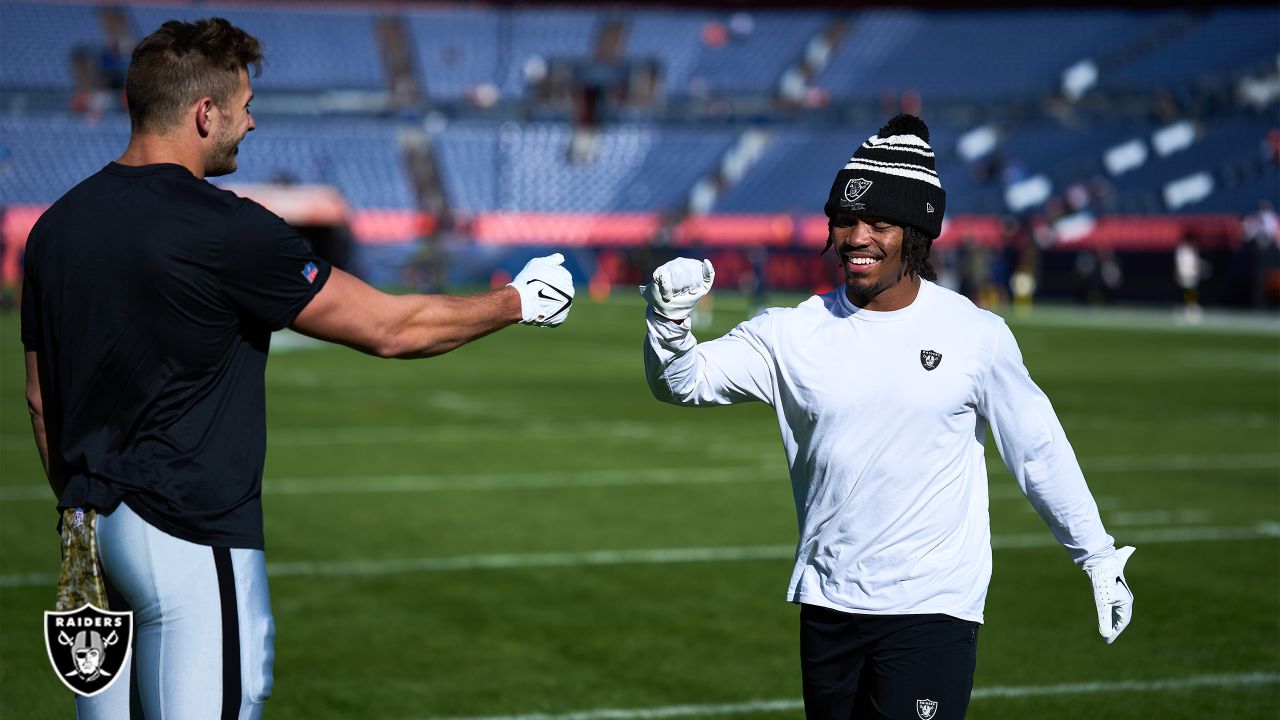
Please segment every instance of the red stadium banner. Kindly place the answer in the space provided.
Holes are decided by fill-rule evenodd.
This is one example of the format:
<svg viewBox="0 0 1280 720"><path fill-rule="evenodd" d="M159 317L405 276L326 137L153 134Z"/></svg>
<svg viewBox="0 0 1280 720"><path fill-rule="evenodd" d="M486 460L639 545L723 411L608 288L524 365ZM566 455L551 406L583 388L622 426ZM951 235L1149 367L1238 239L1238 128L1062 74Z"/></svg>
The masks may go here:
<svg viewBox="0 0 1280 720"><path fill-rule="evenodd" d="M392 244L412 242L432 233L437 229L438 223L437 218L429 213L407 210L364 210L352 212L350 216L351 231L359 244Z"/></svg>
<svg viewBox="0 0 1280 720"><path fill-rule="evenodd" d="M501 245L561 245L573 247L588 246L631 246L649 244L660 229L661 221L657 213L614 214L494 213L476 216L469 224L470 234L478 244Z"/></svg>
<svg viewBox="0 0 1280 720"><path fill-rule="evenodd" d="M662 217L655 213L619 214L489 213L461 222L461 229L482 245L593 247L635 247L653 244L662 229ZM334 188L326 186L291 187L238 185L227 188L256 200L294 226L348 226L359 244L398 244L414 242L438 229L438 218L422 211L386 209L352 211ZM1105 248L1120 251L1171 252L1183 237L1192 237L1201 249L1239 248L1242 238L1240 219L1233 215L1104 216L1075 226L1075 232L1057 237L1048 249L1065 251ZM822 216L773 215L708 215L687 217L672 229L672 241L675 246L731 249L805 247L821 248L827 236L827 219ZM992 248L1004 247L1019 229L1006 227L1008 220L995 216L959 215L947 221L934 247L940 248L970 245ZM13 205L5 211L2 228L4 245L0 265L0 277L9 286L18 283L21 259L29 232L47 205Z"/></svg>
<svg viewBox="0 0 1280 720"><path fill-rule="evenodd" d="M774 247L787 246L793 243L796 223L792 216L784 214L770 215L697 215L687 218L676 227L673 235L678 246L689 246L740 247L761 245Z"/></svg>

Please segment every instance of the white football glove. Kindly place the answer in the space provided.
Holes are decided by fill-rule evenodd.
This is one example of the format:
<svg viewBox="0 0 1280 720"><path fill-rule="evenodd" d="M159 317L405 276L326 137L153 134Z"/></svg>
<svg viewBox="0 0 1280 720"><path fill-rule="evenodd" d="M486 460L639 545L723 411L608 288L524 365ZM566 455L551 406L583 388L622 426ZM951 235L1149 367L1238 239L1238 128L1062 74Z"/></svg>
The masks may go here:
<svg viewBox="0 0 1280 720"><path fill-rule="evenodd" d="M564 256L558 252L553 255L531 259L509 284L519 292L521 303L522 323L543 327L555 327L564 322L569 313L575 292L571 275L563 266Z"/></svg>
<svg viewBox="0 0 1280 720"><path fill-rule="evenodd" d="M694 307L711 289L716 274L709 260L698 261L686 258L677 258L662 265L653 272L653 281L642 289L642 293L654 309L656 313L672 321L681 322L690 315Z"/></svg>
<svg viewBox="0 0 1280 720"><path fill-rule="evenodd" d="M1086 561L1084 569L1091 579L1094 598L1097 610L1099 632L1107 644L1113 643L1128 625L1132 616L1134 596L1124 576L1124 565L1135 550L1131 545L1109 552L1104 551L1098 555L1106 555L1098 560Z"/></svg>

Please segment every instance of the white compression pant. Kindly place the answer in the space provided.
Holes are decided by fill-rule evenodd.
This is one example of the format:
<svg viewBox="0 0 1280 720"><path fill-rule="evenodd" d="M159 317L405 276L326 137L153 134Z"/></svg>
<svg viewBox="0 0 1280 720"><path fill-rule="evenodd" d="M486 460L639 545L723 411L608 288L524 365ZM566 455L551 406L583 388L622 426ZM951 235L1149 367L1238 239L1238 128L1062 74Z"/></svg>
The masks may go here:
<svg viewBox="0 0 1280 720"><path fill-rule="evenodd" d="M122 502L112 514L97 518L99 557L106 577L111 610L132 610L135 616L132 654L121 672L127 674L98 696L76 698L78 719L82 720L257 720L272 689L274 623L270 608L263 550L215 548L181 540L154 528Z"/></svg>

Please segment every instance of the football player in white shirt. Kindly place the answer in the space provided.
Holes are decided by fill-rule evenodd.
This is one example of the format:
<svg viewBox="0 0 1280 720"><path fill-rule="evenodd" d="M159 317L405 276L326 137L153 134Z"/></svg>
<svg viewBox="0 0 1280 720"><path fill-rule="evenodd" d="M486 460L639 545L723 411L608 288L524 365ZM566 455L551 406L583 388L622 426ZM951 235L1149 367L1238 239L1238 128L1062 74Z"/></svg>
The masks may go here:
<svg viewBox="0 0 1280 720"><path fill-rule="evenodd" d="M984 442L989 432L1022 491L1093 585L1100 634L1110 644L1130 622L1133 597L1122 572L1133 547L1115 549L1050 402L1029 376L1013 335L1000 317L937 285L928 258L931 241L939 235L946 202L923 121L901 114L861 145L835 178L825 210L830 220L829 248L834 247L845 277L845 286L790 308L773 308L709 342L697 343L687 317L715 280L711 262L680 258L659 267L644 292L649 301L645 361L649 386L658 400L690 407L764 401L776 410L801 530L787 599L801 605L801 661L806 714L810 718L962 718L971 694L977 635L991 573L991 547Z"/></svg>

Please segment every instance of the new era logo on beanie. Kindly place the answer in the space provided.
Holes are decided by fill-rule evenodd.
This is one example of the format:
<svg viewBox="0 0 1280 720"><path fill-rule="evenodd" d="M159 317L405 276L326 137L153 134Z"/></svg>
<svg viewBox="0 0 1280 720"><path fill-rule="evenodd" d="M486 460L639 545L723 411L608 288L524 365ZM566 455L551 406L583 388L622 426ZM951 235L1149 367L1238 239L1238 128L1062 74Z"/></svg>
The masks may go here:
<svg viewBox="0 0 1280 720"><path fill-rule="evenodd" d="M880 218L899 224L917 227L933 240L940 234L946 197L936 172L934 152L928 143L929 131L925 123L915 116L900 114L888 122L877 135L871 137L858 148L851 159L837 175L824 208L826 215L833 218L837 213Z"/></svg>

